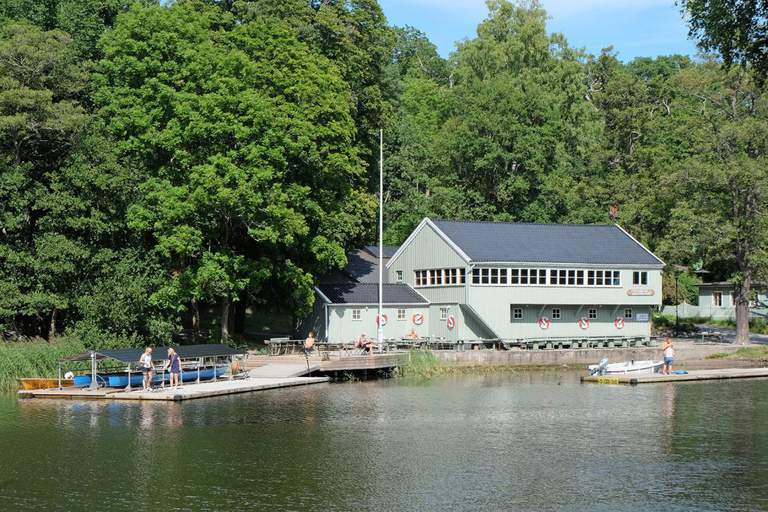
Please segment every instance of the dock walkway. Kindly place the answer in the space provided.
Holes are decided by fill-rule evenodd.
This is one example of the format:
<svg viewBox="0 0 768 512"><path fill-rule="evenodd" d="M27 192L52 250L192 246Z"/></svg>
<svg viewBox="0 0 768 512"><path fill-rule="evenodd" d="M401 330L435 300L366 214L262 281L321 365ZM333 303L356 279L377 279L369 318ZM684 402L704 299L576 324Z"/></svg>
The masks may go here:
<svg viewBox="0 0 768 512"><path fill-rule="evenodd" d="M101 388L94 390L70 387L60 389L30 390L19 391L19 398L88 399L171 401L178 401L227 395L328 382L329 377L279 377L275 378L263 377L248 377L250 378L232 380L224 379L199 383L186 384L174 390L169 387L156 388L150 392L144 392L137 390L127 391L123 389Z"/></svg>
<svg viewBox="0 0 768 512"><path fill-rule="evenodd" d="M595 376L585 376L581 378L581 382L607 384L627 384L632 385L652 383L675 382L754 378L764 378L768 377L768 368L728 368L724 369L696 370L689 371L687 374L677 374L665 375L660 373L639 375L635 374Z"/></svg>

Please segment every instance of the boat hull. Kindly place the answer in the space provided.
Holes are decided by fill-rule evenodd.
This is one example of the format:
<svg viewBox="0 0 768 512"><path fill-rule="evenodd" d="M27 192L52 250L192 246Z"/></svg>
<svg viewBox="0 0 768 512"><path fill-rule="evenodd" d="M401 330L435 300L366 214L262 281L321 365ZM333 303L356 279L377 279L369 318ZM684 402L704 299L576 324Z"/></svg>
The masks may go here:
<svg viewBox="0 0 768 512"><path fill-rule="evenodd" d="M608 364L600 371L600 375L644 374L651 374L660 372L663 365L663 361L656 361L648 360L646 361L632 361ZM592 372L599 370L599 365L591 365L587 368Z"/></svg>
<svg viewBox="0 0 768 512"><path fill-rule="evenodd" d="M74 385L74 379L61 379L61 381L56 378L19 378L18 381L22 390L27 390L50 389L59 387L59 382L62 387L70 387Z"/></svg>
<svg viewBox="0 0 768 512"><path fill-rule="evenodd" d="M199 370L199 376L200 380L209 380L214 378L214 374L217 378L222 376L227 370L227 366L217 366L214 373L214 368L207 368ZM128 373L109 375L107 386L112 387L119 388L128 386ZM181 373L181 378L182 382L190 382L198 380L198 370L189 370ZM170 373L163 373L153 375L152 384L160 384L170 382ZM130 386L143 386L143 375L140 373L131 373L130 378Z"/></svg>

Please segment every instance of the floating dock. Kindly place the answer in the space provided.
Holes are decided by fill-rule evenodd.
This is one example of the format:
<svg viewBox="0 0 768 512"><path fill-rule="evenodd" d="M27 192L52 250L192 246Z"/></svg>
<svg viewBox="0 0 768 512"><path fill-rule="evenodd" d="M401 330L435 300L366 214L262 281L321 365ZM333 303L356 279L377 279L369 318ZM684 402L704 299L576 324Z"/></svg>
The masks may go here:
<svg viewBox="0 0 768 512"><path fill-rule="evenodd" d="M625 384L632 385L653 383L698 381L732 379L761 378L768 378L768 368L728 368L726 369L694 370L690 371L686 374L677 374L665 375L660 373L648 374L631 374L596 376L582 376L581 382L605 384Z"/></svg>
<svg viewBox="0 0 768 512"><path fill-rule="evenodd" d="M84 399L133 400L166 401L181 401L185 400L220 396L273 389L329 382L329 377L297 377L255 378L248 378L231 380L225 379L200 383L186 384L174 390L169 386L156 388L149 392L137 390L128 391L124 389L100 388L93 390L86 388L71 388L36 390L23 390L18 393L20 398Z"/></svg>

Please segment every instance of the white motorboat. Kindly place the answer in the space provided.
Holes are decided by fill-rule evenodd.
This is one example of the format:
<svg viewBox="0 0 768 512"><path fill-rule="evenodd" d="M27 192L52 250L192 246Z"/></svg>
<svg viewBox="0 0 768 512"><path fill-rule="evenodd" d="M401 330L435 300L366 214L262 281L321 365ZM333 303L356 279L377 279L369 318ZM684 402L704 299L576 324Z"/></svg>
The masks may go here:
<svg viewBox="0 0 768 512"><path fill-rule="evenodd" d="M645 360L633 361L635 360L616 363L608 363L608 359L604 358L597 364L587 366L591 375L612 375L633 373L634 374L650 374L660 372L663 365L662 361Z"/></svg>

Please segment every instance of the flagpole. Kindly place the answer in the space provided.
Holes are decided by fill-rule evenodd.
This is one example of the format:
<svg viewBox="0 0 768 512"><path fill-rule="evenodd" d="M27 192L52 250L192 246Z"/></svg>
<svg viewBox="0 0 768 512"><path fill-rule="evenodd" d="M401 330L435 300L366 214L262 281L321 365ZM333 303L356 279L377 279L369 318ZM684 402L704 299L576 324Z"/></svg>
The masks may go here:
<svg viewBox="0 0 768 512"><path fill-rule="evenodd" d="M379 181L379 208L378 231L379 238L378 279L378 318L377 341L380 353L383 349L383 285L383 129L380 129Z"/></svg>

